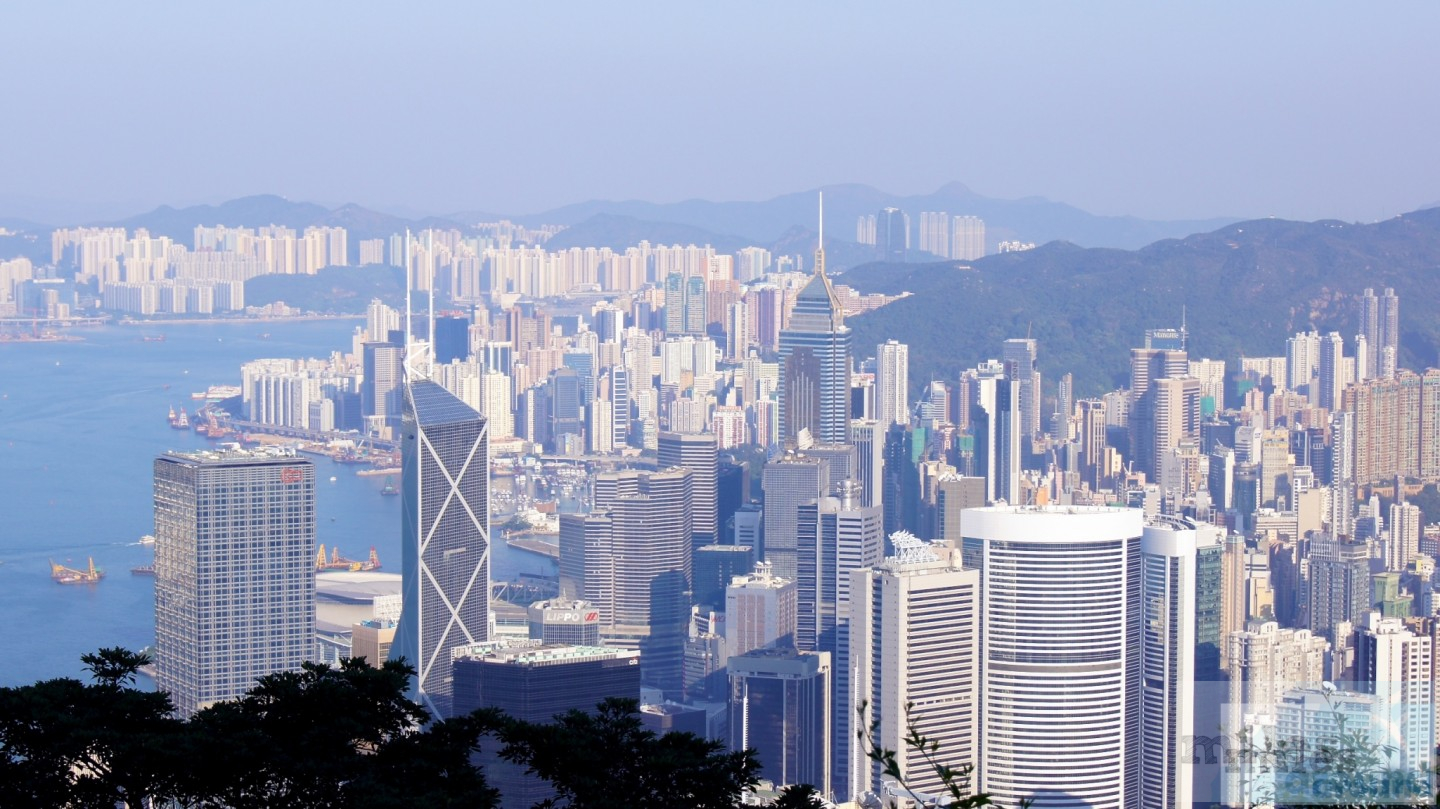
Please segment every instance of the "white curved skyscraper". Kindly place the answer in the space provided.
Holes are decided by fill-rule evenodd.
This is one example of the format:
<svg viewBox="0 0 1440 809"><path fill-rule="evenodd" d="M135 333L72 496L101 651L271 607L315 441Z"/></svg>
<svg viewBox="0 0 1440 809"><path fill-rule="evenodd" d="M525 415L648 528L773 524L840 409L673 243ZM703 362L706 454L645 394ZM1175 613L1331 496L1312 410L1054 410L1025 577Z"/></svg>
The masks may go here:
<svg viewBox="0 0 1440 809"><path fill-rule="evenodd" d="M1015 805L1028 798L1036 809L1125 809L1139 805L1139 681L1142 511L1133 508L1001 506L967 510L963 515L965 564L982 568L982 748L980 788L1002 805Z"/></svg>

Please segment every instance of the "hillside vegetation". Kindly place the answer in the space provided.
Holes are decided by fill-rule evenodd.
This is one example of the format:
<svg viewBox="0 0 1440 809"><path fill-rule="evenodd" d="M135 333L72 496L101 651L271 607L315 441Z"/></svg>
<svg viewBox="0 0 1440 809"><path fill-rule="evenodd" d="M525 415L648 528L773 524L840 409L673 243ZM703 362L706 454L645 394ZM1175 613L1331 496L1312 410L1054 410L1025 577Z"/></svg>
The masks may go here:
<svg viewBox="0 0 1440 809"><path fill-rule="evenodd" d="M1312 327L1345 335L1348 353L1358 325L1357 300L1365 287L1394 287L1401 299L1402 365L1419 368L1440 362L1440 207L1365 226L1331 221L1306 223L1277 220L1246 221L1208 233L1157 242L1138 250L1086 249L1058 241L1027 252L996 255L972 263L968 269L953 261L922 265L865 264L845 272L838 279L865 292L913 292L910 297L851 320L857 356L872 355L874 345L890 337L909 344L912 389L933 378L952 379L962 370L999 354L1004 339L1029 335L1039 340L1040 365L1048 388L1065 372L1074 373L1077 395L1095 395L1126 383L1129 348L1141 346L1146 328L1179 327L1183 308L1191 338L1191 356L1222 359L1284 354L1286 336Z"/></svg>

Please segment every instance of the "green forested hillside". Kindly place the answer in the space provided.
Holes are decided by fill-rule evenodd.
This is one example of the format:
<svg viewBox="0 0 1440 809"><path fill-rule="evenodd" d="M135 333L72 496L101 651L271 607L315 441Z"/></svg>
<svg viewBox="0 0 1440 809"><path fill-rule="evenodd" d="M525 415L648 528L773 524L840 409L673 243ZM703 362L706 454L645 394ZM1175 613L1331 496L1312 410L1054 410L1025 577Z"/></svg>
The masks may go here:
<svg viewBox="0 0 1440 809"><path fill-rule="evenodd" d="M1136 251L1085 249L1057 241L1028 252L997 255L971 263L969 270L954 262L920 265L867 264L844 273L839 280L867 292L913 292L913 296L847 322L855 329L856 354L868 357L876 343L892 337L910 345L912 389L934 377L949 379L979 361L999 356L1002 340L1029 334L1039 340L1040 362L1048 388L1064 372L1074 373L1078 395L1094 395L1123 384L1128 376L1128 349L1142 345L1144 329L1180 326L1183 307L1191 337L1191 356L1235 360L1241 355L1283 355L1286 336L1311 327L1344 334L1348 349L1358 324L1356 301L1365 287L1394 287L1401 300L1402 364L1413 368L1440 364L1440 211L1439 207L1364 226L1331 221L1305 223L1271 219L1245 222L1178 240L1163 240Z"/></svg>

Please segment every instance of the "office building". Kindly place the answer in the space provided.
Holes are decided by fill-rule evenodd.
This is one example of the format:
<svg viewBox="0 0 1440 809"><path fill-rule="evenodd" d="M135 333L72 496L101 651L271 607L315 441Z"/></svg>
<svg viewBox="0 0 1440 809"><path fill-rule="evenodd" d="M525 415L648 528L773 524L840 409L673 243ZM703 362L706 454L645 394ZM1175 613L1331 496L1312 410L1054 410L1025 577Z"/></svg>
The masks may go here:
<svg viewBox="0 0 1440 809"><path fill-rule="evenodd" d="M849 445L855 447L857 457L854 478L859 486L859 499L862 506L883 506L884 448L887 425L875 420L855 420L851 422Z"/></svg>
<svg viewBox="0 0 1440 809"><path fill-rule="evenodd" d="M361 412L366 421L366 430L377 430L382 427L398 428L403 407L402 346L388 342L367 342L362 348Z"/></svg>
<svg viewBox="0 0 1440 809"><path fill-rule="evenodd" d="M1139 704L1142 603L1141 551L1144 513L1136 508L996 506L966 511L963 547L966 560L983 567L982 692L986 721L981 742L985 753L980 788L1004 806L1030 798L1038 806L1139 806Z"/></svg>
<svg viewBox="0 0 1440 809"><path fill-rule="evenodd" d="M878 408L876 418L883 426L894 423L909 424L908 387L908 346L892 339L876 347L876 380Z"/></svg>
<svg viewBox="0 0 1440 809"><path fill-rule="evenodd" d="M1339 641L1335 634L1337 626L1346 621L1352 627L1361 624L1371 608L1370 554L1366 543L1346 541L1323 535L1311 539L1308 558L1309 572L1308 605L1309 628L1311 632L1334 643Z"/></svg>
<svg viewBox="0 0 1440 809"><path fill-rule="evenodd" d="M577 599L556 598L534 602L527 609L528 638L544 643L571 646L598 646L600 642L600 615L598 609L588 602Z"/></svg>
<svg viewBox="0 0 1440 809"><path fill-rule="evenodd" d="M851 572L853 613L849 642L853 674L845 726L835 728L837 747L848 757L847 784L836 785L837 797L854 800L867 790L890 799L903 797L866 758L855 741L856 706L867 701L867 720L876 723L873 744L897 752L897 763L909 789L922 796L942 797L944 785L921 751L906 743L909 725L938 744L948 767L977 769L981 762L981 637L980 570L961 568L959 553L945 545L925 543L906 533L891 536L895 554L876 567ZM996 766L1001 759L986 757L987 766ZM1048 785L1057 783L1053 771Z"/></svg>
<svg viewBox="0 0 1440 809"><path fill-rule="evenodd" d="M1006 376L1018 386L1021 433L1020 437L1024 442L1041 432L1040 400L1041 396L1041 376L1037 366L1038 341L1028 338L1006 339L1002 348L1002 361L1005 367Z"/></svg>
<svg viewBox="0 0 1440 809"><path fill-rule="evenodd" d="M696 547L715 543L718 539L718 493L717 489L718 451L715 435L707 433L661 432L658 437L657 464L660 469L684 467L691 471L692 497L693 540Z"/></svg>
<svg viewBox="0 0 1440 809"><path fill-rule="evenodd" d="M1129 458L1137 471L1145 472L1148 480L1155 480L1159 471L1159 462L1163 449L1157 445L1157 422L1165 422L1168 436L1176 444L1182 435L1186 435L1192 413L1196 437L1198 437L1199 411L1199 391L1196 379L1193 403L1187 401L1188 390L1184 387L1167 389L1165 413L1160 411L1158 380L1184 378L1189 372L1188 356L1183 350L1144 348L1131 350L1131 375L1128 399ZM1193 406L1193 411L1186 411L1187 404Z"/></svg>
<svg viewBox="0 0 1440 809"><path fill-rule="evenodd" d="M756 649L794 646L797 592L795 582L774 576L770 564L758 561L752 573L734 578L725 590L725 637L727 654L742 655Z"/></svg>
<svg viewBox="0 0 1440 809"><path fill-rule="evenodd" d="M829 468L822 460L803 455L788 454L762 468L762 489L764 496L763 519L763 546L761 558L773 564L775 575L792 580L796 577L797 519L799 505L824 495L830 489Z"/></svg>
<svg viewBox="0 0 1440 809"><path fill-rule="evenodd" d="M755 568L755 553L751 545L711 544L695 549L693 560L693 600L695 604L720 609L725 603L726 589L735 577L745 575Z"/></svg>
<svg viewBox="0 0 1440 809"><path fill-rule="evenodd" d="M832 705L830 659L826 653L801 652L791 648L756 649L742 655L731 655L727 667L730 685L729 714L729 746L732 751L754 750L760 765L759 776L778 785L809 784L825 797L831 794L830 749Z"/></svg>
<svg viewBox="0 0 1440 809"><path fill-rule="evenodd" d="M895 207L886 207L879 211L875 219L875 242L879 260L890 262L905 262L909 245L909 216Z"/></svg>
<svg viewBox="0 0 1440 809"><path fill-rule="evenodd" d="M608 595L603 586L590 587L591 571L586 569L586 599L595 602L610 620L602 625L601 636L606 644L641 650L642 682L678 696L682 691L681 670L690 607L689 598L693 562L690 471L682 467L646 474L623 472L598 475L595 482L595 508L606 513L591 512L590 519L609 519L608 553L601 523L586 528L594 537L595 553L586 555L586 560L597 565L596 577L610 586Z"/></svg>
<svg viewBox="0 0 1440 809"><path fill-rule="evenodd" d="M238 698L250 690L259 676L296 670L315 653L315 470L310 460L269 451L228 450L219 452L165 453L154 460L156 687L170 695L178 715L185 718L214 702Z"/></svg>
<svg viewBox="0 0 1440 809"><path fill-rule="evenodd" d="M365 620L353 625L351 632L351 644L350 657L363 658L372 667L381 668L389 658L397 625L396 621L377 618Z"/></svg>
<svg viewBox="0 0 1440 809"><path fill-rule="evenodd" d="M607 698L639 699L640 693L639 653L632 650L579 646L494 643L460 649L453 663L454 705L456 715L465 715L479 709L498 708L516 720L544 724L551 724L556 716L572 710L590 711ZM501 809L527 809L555 796L549 783L529 773L524 766L499 759L499 744L489 743L482 745L478 758L489 786L499 791Z"/></svg>
<svg viewBox="0 0 1440 809"><path fill-rule="evenodd" d="M849 640L854 608L851 596L851 573L875 566L882 561L885 549L882 508L861 506L855 485L848 481L837 487L837 496L820 498L799 506L797 528L797 619L796 646L802 650L826 652L833 664L833 692L838 695L849 695L852 669ZM836 701L832 725L837 729L832 752L832 764L837 786L847 783L850 762L848 752L854 734L845 730L850 728L854 706L843 699Z"/></svg>
<svg viewBox="0 0 1440 809"><path fill-rule="evenodd" d="M815 273L796 296L787 327L781 330L778 351L781 365L779 393L780 404L779 423L781 441L795 441L806 429L817 443L842 444L848 439L850 417L851 361L851 331L844 323L844 310L825 271L823 245L816 252Z"/></svg>
<svg viewBox="0 0 1440 809"><path fill-rule="evenodd" d="M984 478L959 476L952 473L943 475L936 481L936 521L938 538L956 548L960 548L963 535L963 514L966 509L986 506Z"/></svg>
<svg viewBox="0 0 1440 809"><path fill-rule="evenodd" d="M450 717L451 657L455 648L489 641L490 535L489 506L489 443L486 419L434 381L418 380L405 385L405 410L402 425L402 614L391 653L416 667L415 698L435 716Z"/></svg>
<svg viewBox="0 0 1440 809"><path fill-rule="evenodd" d="M1193 802L1191 758L1195 731L1197 620L1197 548L1203 535L1209 544L1220 533L1211 527L1173 518L1157 517L1144 526L1141 541L1142 614L1140 628L1140 806L1162 809L1191 809Z"/></svg>

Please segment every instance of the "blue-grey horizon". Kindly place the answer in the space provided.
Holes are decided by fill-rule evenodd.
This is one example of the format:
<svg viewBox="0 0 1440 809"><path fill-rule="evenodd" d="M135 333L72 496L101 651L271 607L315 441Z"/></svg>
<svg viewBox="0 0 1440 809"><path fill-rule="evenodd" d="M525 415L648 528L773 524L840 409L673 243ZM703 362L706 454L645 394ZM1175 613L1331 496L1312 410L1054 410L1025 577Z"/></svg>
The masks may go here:
<svg viewBox="0 0 1440 809"><path fill-rule="evenodd" d="M1130 2L1034 7L957 4L778 4L487 5L444 2L406 8L321 3L296 6L266 0L241 6L12 4L0 13L13 41L0 55L10 122L0 154L0 215L76 212L96 219L263 193L412 214L484 211L518 216L591 199L756 200L843 182L861 182L895 194L927 193L952 180L999 199L1041 196L1097 213L1172 220L1224 216L1372 220L1440 201L1440 163L1430 157L1440 56L1425 40L1440 24L1440 6L1412 1L1364 7L1333 3L1156 7Z"/></svg>

